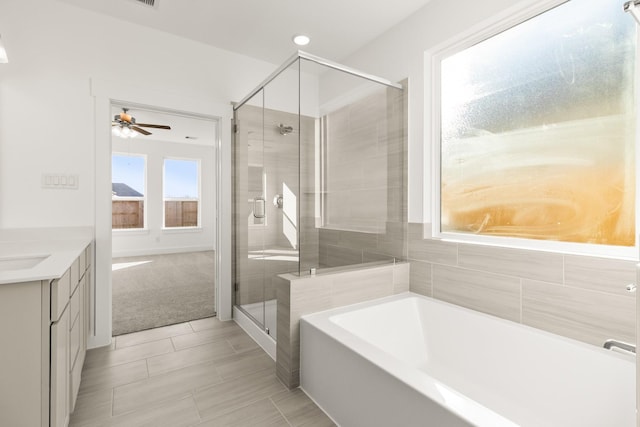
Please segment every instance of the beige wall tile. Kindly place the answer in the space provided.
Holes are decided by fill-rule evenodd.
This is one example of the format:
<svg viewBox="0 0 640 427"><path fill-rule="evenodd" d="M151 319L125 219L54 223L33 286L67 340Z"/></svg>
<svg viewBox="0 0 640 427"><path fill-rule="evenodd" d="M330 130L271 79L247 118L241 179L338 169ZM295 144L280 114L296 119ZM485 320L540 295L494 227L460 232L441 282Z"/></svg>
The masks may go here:
<svg viewBox="0 0 640 427"><path fill-rule="evenodd" d="M393 294L393 274L392 269L388 267L366 269L346 272L335 276L332 282L331 293L331 307L338 307L382 297Z"/></svg>
<svg viewBox="0 0 640 427"><path fill-rule="evenodd" d="M404 263L400 263L393 266L393 293L395 294L404 292L408 292L410 289L410 266L408 262Z"/></svg>
<svg viewBox="0 0 640 427"><path fill-rule="evenodd" d="M566 285L616 294L633 298L634 295L625 290L626 284L636 283L636 261L630 261L593 257L569 255L565 255L565 271L564 276Z"/></svg>
<svg viewBox="0 0 640 427"><path fill-rule="evenodd" d="M432 265L426 262L411 260L410 263L410 291L427 296L432 296L432 282L431 277Z"/></svg>
<svg viewBox="0 0 640 427"><path fill-rule="evenodd" d="M458 244L458 262L461 267L530 279L558 283L562 283L563 277L563 258L561 254L555 253L480 245L466 244Z"/></svg>
<svg viewBox="0 0 640 427"><path fill-rule="evenodd" d="M327 253L327 266L331 267L358 264L362 263L363 258L362 255L362 250L346 248L338 246L330 245L326 247Z"/></svg>
<svg viewBox="0 0 640 427"><path fill-rule="evenodd" d="M342 247L362 250L366 248L375 248L377 244L377 234L346 231L340 233L337 245Z"/></svg>
<svg viewBox="0 0 640 427"><path fill-rule="evenodd" d="M520 279L488 273L440 265L433 265L433 296L442 300L513 321L520 322Z"/></svg>
<svg viewBox="0 0 640 427"><path fill-rule="evenodd" d="M628 342L635 343L635 299L631 298L594 291L528 280L523 280L522 316L524 324L599 346L602 346L605 340L611 338Z"/></svg>
<svg viewBox="0 0 640 427"><path fill-rule="evenodd" d="M409 241L409 259L415 260L426 261L439 264L456 265L458 261L458 245L454 243L433 239L421 239L411 238Z"/></svg>

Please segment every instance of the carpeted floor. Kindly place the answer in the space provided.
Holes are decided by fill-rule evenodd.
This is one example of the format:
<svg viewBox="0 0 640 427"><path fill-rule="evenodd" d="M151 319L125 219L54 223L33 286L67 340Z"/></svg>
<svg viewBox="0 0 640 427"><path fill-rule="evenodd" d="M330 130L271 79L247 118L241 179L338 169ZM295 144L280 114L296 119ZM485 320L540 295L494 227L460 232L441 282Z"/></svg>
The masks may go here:
<svg viewBox="0 0 640 427"><path fill-rule="evenodd" d="M215 291L214 285L215 251L210 251L186 253L144 256L113 258L113 272L112 276L113 290L113 336L213 316Z"/></svg>

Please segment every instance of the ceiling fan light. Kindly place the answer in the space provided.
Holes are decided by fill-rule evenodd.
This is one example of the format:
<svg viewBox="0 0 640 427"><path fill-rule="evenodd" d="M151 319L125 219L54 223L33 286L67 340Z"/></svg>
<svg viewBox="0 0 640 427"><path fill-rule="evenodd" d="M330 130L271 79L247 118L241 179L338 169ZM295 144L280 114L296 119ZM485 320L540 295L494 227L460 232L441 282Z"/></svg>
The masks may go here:
<svg viewBox="0 0 640 427"><path fill-rule="evenodd" d="M112 134L117 137L122 137L121 127L119 126L113 126L112 129Z"/></svg>

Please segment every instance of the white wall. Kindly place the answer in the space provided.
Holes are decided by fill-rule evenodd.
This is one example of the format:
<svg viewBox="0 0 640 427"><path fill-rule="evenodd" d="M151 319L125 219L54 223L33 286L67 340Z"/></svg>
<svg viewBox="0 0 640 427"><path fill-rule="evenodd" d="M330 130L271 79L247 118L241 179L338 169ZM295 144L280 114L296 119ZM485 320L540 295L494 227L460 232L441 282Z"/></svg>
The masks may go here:
<svg viewBox="0 0 640 427"><path fill-rule="evenodd" d="M110 101L134 102L138 104L221 118L221 146L217 148L222 160L221 176L230 181L231 102L240 100L278 66L158 31L97 14L54 0L0 0L0 31L9 56L10 64L0 64L0 228L59 226L93 226L96 230L96 251L95 304L96 332L90 343L91 347L109 344L111 334L111 253L110 198L101 196L110 194L109 162L105 157L110 156ZM231 292L230 259L218 259L222 279L218 283L218 315L225 320L231 317ZM42 173L76 174L79 178L79 188L75 190L45 190L40 187ZM220 210L219 235L227 250L217 251L230 257L230 212ZM223 205L230 209L230 183L221 190Z"/></svg>
<svg viewBox="0 0 640 427"><path fill-rule="evenodd" d="M485 0L481 1L465 0L454 2L446 0L432 0L427 5L399 24L348 58L341 61L347 65L396 82L408 77L409 81L409 184L408 188L409 222L423 223L431 221L431 149L429 95L429 82L425 80L425 52L434 49L475 26L482 27L483 23L497 15L501 15L509 8L516 8L541 2L536 0ZM320 93L324 96L321 102L331 99L338 94L341 89L339 83L321 78Z"/></svg>
<svg viewBox="0 0 640 427"><path fill-rule="evenodd" d="M90 79L139 86L172 97L206 96L213 102L229 103L239 100L277 67L270 64L94 13L53 0L3 0L0 4L0 29L11 63L0 65L0 227L94 225L94 108L90 90ZM41 173L77 173L80 185L78 190L41 190Z"/></svg>
<svg viewBox="0 0 640 427"><path fill-rule="evenodd" d="M114 257L210 250L214 249L215 235L215 158L214 147L194 144L165 142L139 138L125 140L113 137L112 142L112 149L114 153L130 155L140 154L146 156L146 223L145 230L113 230L112 252ZM163 166L165 158L198 160L200 167L200 226L195 229L163 229ZM213 132L214 122L211 122Z"/></svg>

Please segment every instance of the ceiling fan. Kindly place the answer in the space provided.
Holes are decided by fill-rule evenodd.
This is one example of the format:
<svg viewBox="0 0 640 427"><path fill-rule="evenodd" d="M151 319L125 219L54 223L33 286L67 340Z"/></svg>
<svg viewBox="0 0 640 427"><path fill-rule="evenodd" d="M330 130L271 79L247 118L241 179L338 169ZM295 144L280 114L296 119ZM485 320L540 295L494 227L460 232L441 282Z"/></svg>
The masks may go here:
<svg viewBox="0 0 640 427"><path fill-rule="evenodd" d="M135 136L139 133L145 135L150 135L153 134L142 127L171 130L171 126L165 125L149 124L137 123L134 117L128 114L129 108L122 108L123 112L114 116L112 123L113 133L117 136L126 138Z"/></svg>

